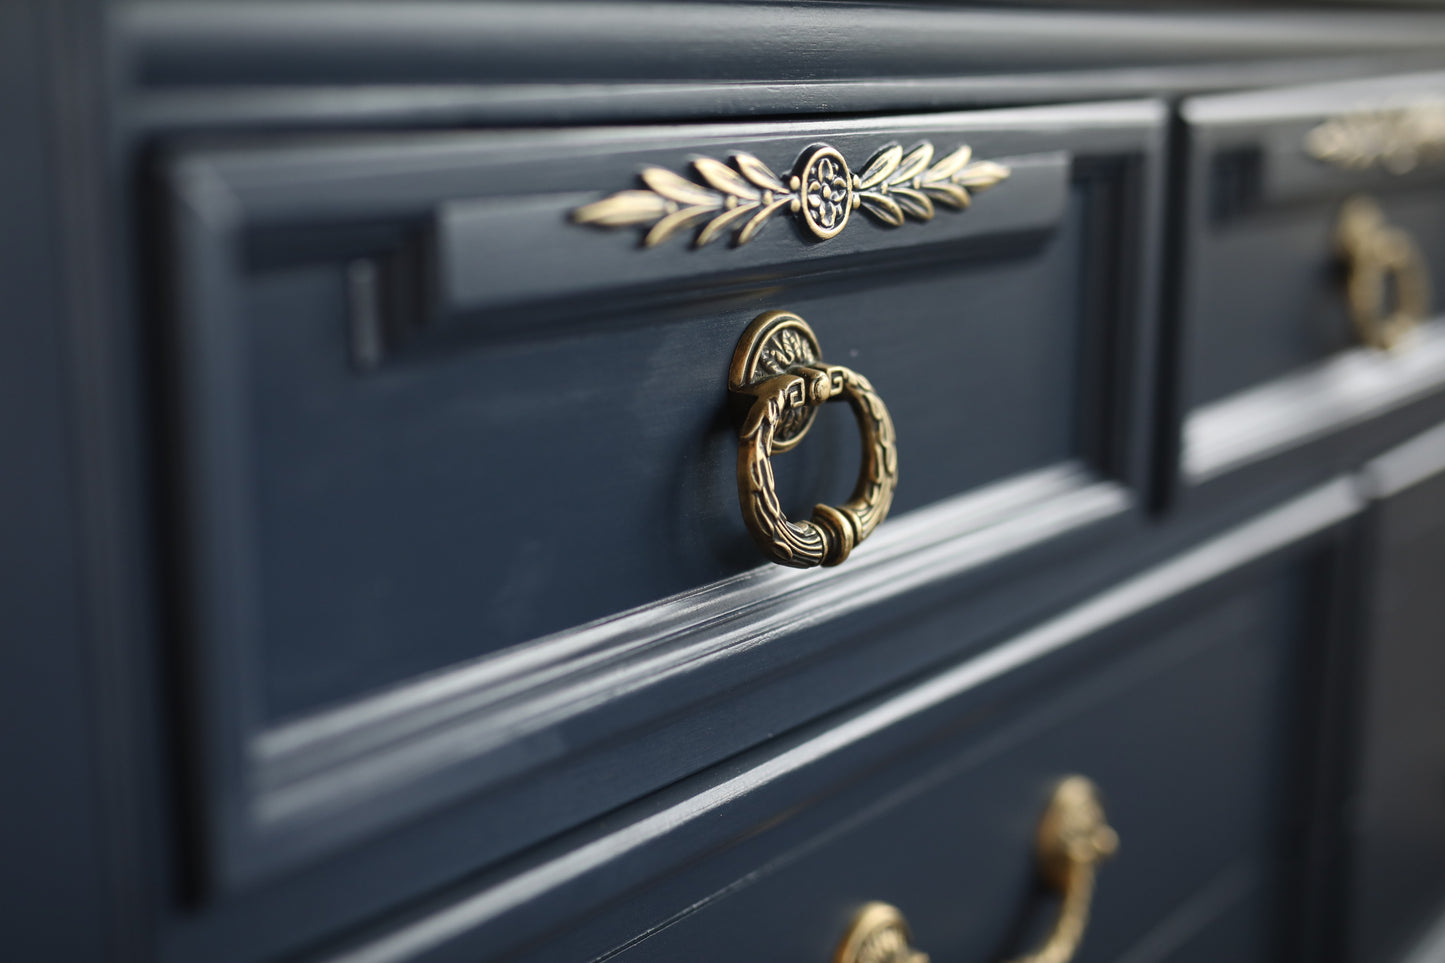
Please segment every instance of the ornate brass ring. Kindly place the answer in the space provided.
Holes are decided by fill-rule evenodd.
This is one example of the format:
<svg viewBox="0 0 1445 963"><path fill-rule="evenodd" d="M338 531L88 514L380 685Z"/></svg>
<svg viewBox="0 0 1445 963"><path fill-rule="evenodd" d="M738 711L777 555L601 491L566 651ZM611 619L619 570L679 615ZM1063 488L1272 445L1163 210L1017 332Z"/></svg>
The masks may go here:
<svg viewBox="0 0 1445 963"><path fill-rule="evenodd" d="M1377 349L1390 350L1397 346L1406 333L1420 324L1429 313L1431 296L1427 270L1419 250L1404 231L1388 225L1379 206L1369 197L1354 197L1342 209L1336 229L1336 241L1347 267L1346 296L1351 319L1364 343ZM1394 310L1386 309L1392 286L1394 290Z"/></svg>
<svg viewBox="0 0 1445 963"><path fill-rule="evenodd" d="M819 362L816 336L799 316L776 310L759 316L747 329L735 352L729 388L749 404L739 429L738 482L741 510L748 530L762 551L776 563L800 568L837 565L882 522L891 505L897 478L897 453L893 426L887 408L866 378L845 367ZM771 456L795 446L806 432L820 404L839 400L847 401L856 416L862 437L862 464L851 498L841 506L816 505L809 521L791 522L781 510L775 487Z"/></svg>

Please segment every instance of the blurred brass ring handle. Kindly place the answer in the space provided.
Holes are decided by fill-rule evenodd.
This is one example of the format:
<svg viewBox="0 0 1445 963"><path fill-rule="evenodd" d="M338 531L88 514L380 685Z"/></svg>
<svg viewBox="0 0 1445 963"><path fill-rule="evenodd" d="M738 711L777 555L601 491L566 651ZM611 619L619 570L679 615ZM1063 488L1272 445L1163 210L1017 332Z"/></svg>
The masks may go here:
<svg viewBox="0 0 1445 963"><path fill-rule="evenodd" d="M897 480L897 456L894 429L886 407L867 379L845 367L823 363L818 358L818 344L810 327L798 316L776 310L759 316L748 328L735 351L729 382L731 392L747 406L740 425L737 475L741 512L750 534L767 557L780 564L801 568L837 565L882 522L891 505ZM775 487L771 456L796 446L811 425L817 405L836 400L847 401L855 414L862 438L862 463L851 498L841 506L816 505L809 521L791 522L781 509Z"/></svg>
<svg viewBox="0 0 1445 963"><path fill-rule="evenodd" d="M1089 918L1098 864L1113 855L1118 847L1118 835L1108 824L1094 783L1081 776L1070 776L1058 785L1038 829L1037 839L1039 872L1044 881L1063 895L1060 914L1054 928L1043 946L1033 953L1017 959L1012 963L1066 963L1073 958L1082 940Z"/></svg>
<svg viewBox="0 0 1445 963"><path fill-rule="evenodd" d="M1361 196L1349 199L1342 209L1335 232L1336 242L1346 265L1345 293L1350 316L1364 344L1378 349L1389 350L1397 346L1405 334L1420 324L1430 312L1431 293L1428 273L1420 252L1407 233L1388 224L1379 206L1370 198ZM1393 311L1387 308L1392 279L1395 294Z"/></svg>

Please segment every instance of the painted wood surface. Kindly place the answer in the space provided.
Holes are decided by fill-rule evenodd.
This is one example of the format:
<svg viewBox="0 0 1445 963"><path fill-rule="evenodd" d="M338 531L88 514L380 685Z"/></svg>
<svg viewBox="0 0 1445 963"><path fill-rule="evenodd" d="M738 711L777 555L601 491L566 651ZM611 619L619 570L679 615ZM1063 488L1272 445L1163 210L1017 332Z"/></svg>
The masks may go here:
<svg viewBox="0 0 1445 963"><path fill-rule="evenodd" d="M179 152L164 165L173 219L172 331L184 530L192 531L190 643L196 647L203 727L214 741L204 760L218 881L241 881L545 767L594 773L599 744L655 737L653 725L685 711L693 728L761 694L746 684L828 655L827 631L805 644L753 617L703 620L695 610L704 594L755 613L781 592L811 631L855 609L823 601L830 575L767 582L737 509L725 373L738 334L761 310L788 308L813 322L828 357L863 371L890 405L907 477L894 503L893 525L931 509L867 581L873 603L928 582L905 574L945 527L968 533L972 493L1036 492L1037 546L1141 504L1150 429L1143 393L1151 377L1153 245L1163 115L1157 103L1131 103L833 124L328 140ZM1020 168L964 210L894 227L861 221L830 242L810 241L785 221L740 248L640 247L635 232L605 232L568 222L574 206L632 186L639 163L686 170L689 156L746 149L777 169L820 138L853 157L922 139ZM967 643L937 641L881 670L766 712L767 726L727 729L704 748L671 746L667 768L642 767L539 811L471 850L488 860L747 747L767 733L842 703ZM847 413L827 411L808 443L778 462L784 507L794 512L845 498L860 454ZM424 294L384 320L383 352L358 365L354 329L385 309L359 313L346 284L359 258L377 264L414 249L421 260L409 276ZM597 619L660 626L649 634L588 629ZM707 628L679 632L669 610ZM949 562L931 571L940 580L968 569ZM868 572L866 550L840 577Z"/></svg>
<svg viewBox="0 0 1445 963"><path fill-rule="evenodd" d="M879 825L931 845L959 809L1013 821L978 850L1008 889L883 843L877 860L921 896L938 947L973 950L991 937L947 922L951 885L1024 916L1045 912L1025 886L1026 813L997 772L1039 792L1066 742L1119 771L1109 790L1128 813L1179 788L1109 757L1098 740L1148 740L1123 714L1141 705L1189 759L1210 761L1227 812L1216 862L1160 881L1152 920L1112 908L1098 952L1131 962L1232 959L1288 960L1348 909L1305 885L1338 847L1335 766L1347 729L1300 746L1299 719L1331 715L1354 592L1415 551L1358 552L1360 530L1403 535L1429 508L1381 479L1410 476L1419 444L1358 479L1360 465L1445 421L1445 400L1428 370L1355 363L1315 337L1214 366L1218 398L1180 396L1181 318L1166 314L1156 351L1150 298L1181 304L1191 168L1180 99L1229 94L1186 118L1259 144L1274 174L1257 184L1277 241L1233 258L1239 279L1307 287L1325 207L1368 181L1321 179L1242 118L1232 94L1341 80L1378 93L1439 67L1444 20L1429 12L991 10L860 5L625 5L56 2L5 8L4 192L7 312L4 513L8 626L4 755L16 791L6 805L4 930L23 958L228 963L345 959L586 959L677 944L707 960L686 934L741 919L825 947L831 923L792 930L769 886L861 879L830 845ZM414 623L422 642L366 658L303 590L291 596L289 642L265 649L267 602L313 577L345 596L368 563L354 527L439 542L463 497L421 506L426 471L450 485L486 460L455 440L484 379L516 388L515 452L546 469L527 506L548 508L566 469L588 474L616 389L587 373L599 355L645 375L674 408L635 453L686 452L674 477L633 471L688 561L638 577L636 548L569 573L519 616L487 603L437 616L422 594L379 614L388 636ZM720 357L773 285L837 319L815 321L827 344L870 355L916 425L959 431L904 463L906 509L843 569L815 577L753 569L715 490L724 428L712 396L680 376L694 351ZM979 204L925 238L876 231L851 246L801 248L781 229L758 252L664 250L630 276L631 240L564 226L567 207L621 188L659 150L673 166L746 135L779 166L815 137L936 136L973 135L1035 172L1028 210ZM985 374L944 385L917 356L892 354L864 310L904 291L931 315L1008 317L1033 368L1010 368L985 331L900 319L905 341ZM813 461L788 483L802 502L851 458L847 426L823 426ZM283 505L269 556L193 527ZM478 558L503 575L550 570L524 553L523 523L508 516ZM1258 100L1281 132L1329 109L1331 92L1285 89ZM1437 229L1433 180L1393 188L1398 217ZM1407 649L1421 639L1421 593L1374 626ZM1283 674L1273 714L1222 655ZM1414 803L1409 777L1373 780L1377 814ZM484 240L541 212L548 225L497 255ZM566 373L555 412L530 393L547 359ZM1341 396L1334 366L1371 368L1375 390ZM608 270L567 272L565 297L547 279L607 244ZM1170 830L1163 804L1129 817L1133 839ZM1405 922L1364 910L1383 949L1429 912ZM1187 414L1195 437L1195 478L1178 474ZM346 406L379 386L412 407ZM1258 753L1302 746L1267 782ZM1138 668L1191 650L1201 671ZM1265 847L1260 828L1281 807L1296 817ZM1239 718L1216 722L1224 691L1242 694ZM370 478L374 498L324 498ZM207 342L197 317L243 339ZM1360 520L1360 484L1385 500ZM960 112L1005 107L999 125Z"/></svg>
<svg viewBox="0 0 1445 963"><path fill-rule="evenodd" d="M1334 229L1343 200L1360 193L1378 197L1390 218L1414 238L1433 277L1445 276L1445 209L1439 201L1443 168L1427 162L1406 173L1340 168L1309 156L1305 146L1312 130L1338 116L1400 103L1433 101L1445 87L1445 74L1425 73L1188 99L1180 108L1188 148L1180 155L1175 236L1179 247L1176 278L1169 298L1173 360L1166 362L1164 391L1181 415L1177 482L1183 500L1220 499L1325 464L1357 463L1434 422L1445 375L1434 352L1434 326L1428 326L1396 357L1363 347L1348 317ZM1387 412L1399 412L1403 427L1380 430L1374 426ZM1243 482L1227 477L1242 471Z"/></svg>
<svg viewBox="0 0 1445 963"><path fill-rule="evenodd" d="M467 959L489 952L532 959L593 958L612 940L627 944L645 919L666 923L632 950L637 959L673 959L684 945L701 959L825 957L854 909L873 896L918 909L944 949L967 958L1000 956L1032 934L1044 912L1030 893L1032 833L1052 781L1078 768L1095 771L1124 808L1141 801L1137 892L1126 882L1117 930L1094 959L1108 959L1145 935L1151 923L1229 871L1272 873L1270 892L1281 894L1295 759L1290 740L1308 738L1298 682L1327 628L1323 610L1299 604L1332 584L1328 557L1346 544L1334 529L1364 508L1351 483L1341 479L1170 559L969 660L681 786L592 833L559 842L547 853L381 937L335 954L334 963ZM586 907L587 918L563 935L549 921L556 906ZM1158 899L1147 920L1128 911L1132 901ZM1165 735L1147 766L1135 758L1155 735ZM1146 713L1129 711L1131 698L1164 700ZM1167 855L1203 843L1199 858L1175 861ZM1274 959L1268 939L1248 949L1254 959ZM1236 693L1223 715L1216 697L1222 687ZM636 886L640 908L623 900Z"/></svg>
<svg viewBox="0 0 1445 963"><path fill-rule="evenodd" d="M94 709L97 702L94 654L87 643L96 631L84 586L93 560L94 519L77 513L81 468L91 461L73 419L78 364L70 334L92 320L67 290L82 275L68 258L79 254L74 212L58 194L77 171L59 166L53 152L90 126L81 104L68 102L45 58L49 46L84 33L65 29L74 6L16 2L0 7L0 135L7 147L0 156L0 220L0 295L7 307L0 375L6 402L0 409L0 439L7 467L0 474L0 609L4 614L7 641L0 649L0 759L7 788L0 825L0 921L8 953L18 959L97 960L118 949L118 920L107 883L110 825L102 814L106 796Z"/></svg>
<svg viewBox="0 0 1445 963"><path fill-rule="evenodd" d="M1368 585L1368 631L1361 663L1357 783L1351 801L1350 960L1365 962L1395 960L1413 947L1436 921L1445 892L1445 829L1439 817L1445 782L1445 614L1439 585L1445 572L1445 429L1435 429L1384 455L1369 466L1366 477L1378 501L1371 515L1370 547L1373 564Z"/></svg>

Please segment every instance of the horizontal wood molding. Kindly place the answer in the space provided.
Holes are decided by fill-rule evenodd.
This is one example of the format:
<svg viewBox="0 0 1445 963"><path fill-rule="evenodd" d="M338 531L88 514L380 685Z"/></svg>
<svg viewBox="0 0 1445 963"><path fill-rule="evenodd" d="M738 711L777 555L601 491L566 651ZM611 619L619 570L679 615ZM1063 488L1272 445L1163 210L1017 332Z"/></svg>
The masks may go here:
<svg viewBox="0 0 1445 963"><path fill-rule="evenodd" d="M1250 85L1304 84L1335 78L1439 66L1439 54L1426 53L1182 66L1075 70L1055 69L974 76L953 75L903 79L756 82L656 81L493 84L471 83L374 83L348 86L267 84L225 88L221 97L209 86L145 88L129 117L139 131L267 129L352 130L360 128L480 125L590 124L622 120L648 122L668 120L948 110L1231 91Z"/></svg>
<svg viewBox="0 0 1445 963"><path fill-rule="evenodd" d="M619 698L640 696L704 662L731 659L790 635L937 582L956 577L1129 511L1133 498L1118 484L1097 481L1073 466L1060 465L895 518L839 568L804 572L767 566L719 583L499 653L260 733L249 745L250 781L256 788L251 815L259 835L287 835L286 860L302 857L308 848L325 848L533 769L586 756L576 732L598 742L617 735L616 727L646 725L646 715L666 716L674 707L664 701L650 702L640 716L615 712ZM574 735L564 740L546 735L566 723ZM774 671L778 666L760 662L754 671Z"/></svg>
<svg viewBox="0 0 1445 963"><path fill-rule="evenodd" d="M926 727L946 704L973 690L1325 531L1363 511L1364 502L1352 478L1339 478L1144 572L1010 640L811 735L806 735L739 771L726 773L708 787L689 791L616 828L607 828L587 841L574 842L499 881L416 919L387 935L328 957L329 963L392 963L421 958L444 947L451 953L466 953L466 947L515 945L529 936L523 929L543 919L556 923L542 908L554 903L576 913L616 897L622 887L638 884L719 845L719 840L754 832L753 820L773 816L761 801L799 775L849 758L854 767L873 762L870 750L903 727ZM708 832L692 831L705 820ZM530 924L517 918L525 908Z"/></svg>
<svg viewBox="0 0 1445 963"><path fill-rule="evenodd" d="M1364 471L1365 486L1369 493L1375 498L1387 498L1430 480L1445 472L1445 425L1441 425L1387 452L1367 465Z"/></svg>
<svg viewBox="0 0 1445 963"><path fill-rule="evenodd" d="M1300 372L1196 409L1185 421L1182 472L1189 483L1198 484L1321 437L1364 422L1445 388L1445 322L1437 321L1416 332L1393 354L1362 347Z"/></svg>
<svg viewBox="0 0 1445 963"><path fill-rule="evenodd" d="M472 124L571 124L616 121L918 111L1189 94L1438 67L1445 19L1431 11L1376 14L1228 10L1213 13L1057 11L1040 18L1035 12L853 5L844 19L825 7L695 4L666 10L634 3L409 4L398 9L363 3L272 2L180 3L169 1L132 3L117 9L123 57L138 96L127 107L126 122L144 130L408 127Z"/></svg>
<svg viewBox="0 0 1445 963"><path fill-rule="evenodd" d="M134 49L134 76L149 85L295 83L433 82L460 79L556 82L634 78L778 81L825 78L953 75L1017 69L1022 65L1086 68L1186 64L1206 61L1418 51L1439 45L1445 34L1445 18L1417 13L1286 12L1122 13L1078 10L1041 17L1029 10L952 10L857 4L843 18L825 7L746 4L684 5L666 10L642 3L409 3L271 2L140 2L121 8L120 28Z"/></svg>

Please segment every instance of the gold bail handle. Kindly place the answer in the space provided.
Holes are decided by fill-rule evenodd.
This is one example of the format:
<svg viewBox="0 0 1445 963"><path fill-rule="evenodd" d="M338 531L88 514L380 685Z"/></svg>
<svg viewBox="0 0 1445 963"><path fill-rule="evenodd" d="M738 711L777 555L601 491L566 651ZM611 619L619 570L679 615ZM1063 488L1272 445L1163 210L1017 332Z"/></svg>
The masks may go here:
<svg viewBox="0 0 1445 963"><path fill-rule="evenodd" d="M1059 918L1042 948L1010 963L1069 963L1080 947L1089 919L1098 865L1118 851L1118 834L1108 824L1095 785L1086 777L1073 775L1058 784L1036 833L1038 870L1046 883L1063 894ZM901 911L888 903L870 902L858 912L835 953L833 963L929 963L929 956L913 947L909 927Z"/></svg>
<svg viewBox="0 0 1445 963"><path fill-rule="evenodd" d="M1095 785L1083 776L1070 776L1057 786L1039 828L1037 838L1039 868L1043 881L1063 894L1059 918L1043 946L1032 954L1016 959L1011 963L1068 963L1076 953L1088 924L1098 865L1116 853L1119 843L1117 833L1108 825Z"/></svg>

